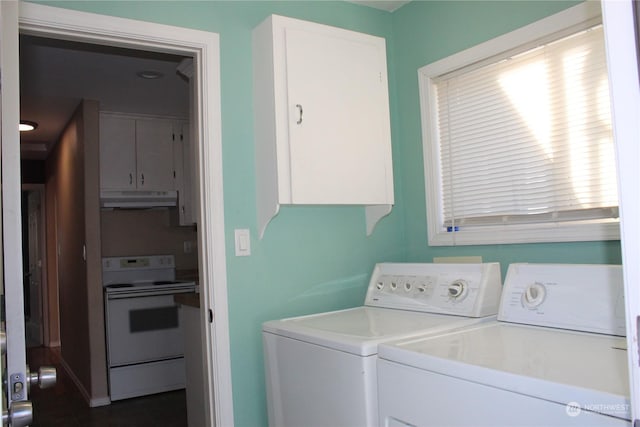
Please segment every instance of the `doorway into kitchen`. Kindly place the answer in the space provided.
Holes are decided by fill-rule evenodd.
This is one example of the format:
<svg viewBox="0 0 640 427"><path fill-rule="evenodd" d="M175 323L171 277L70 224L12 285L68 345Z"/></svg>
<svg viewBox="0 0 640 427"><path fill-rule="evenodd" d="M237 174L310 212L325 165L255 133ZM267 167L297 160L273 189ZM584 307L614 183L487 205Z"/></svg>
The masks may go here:
<svg viewBox="0 0 640 427"><path fill-rule="evenodd" d="M178 73L178 66L189 57L21 35L20 44L22 78L21 115L38 124L34 131L22 134L24 157L39 157L41 163L25 162L25 170L40 167L41 186L47 186L48 215L43 228L38 223L45 192L25 192L23 197L25 328L30 360L39 345L52 343L43 340L43 307L52 314L45 319L57 330L59 347L55 348L63 393L70 392L72 387L64 387L64 374L92 406L103 406L111 401L179 388L184 381L177 372L168 379L170 386L155 387L158 375L148 381L148 387L140 387L149 363L136 365L127 372L138 376L138 381L126 383L138 390L115 395L111 351L99 334L106 329L109 344L122 339L105 325L99 267L106 257L167 256L176 261L170 274L194 280L198 277L197 231L192 219L184 219L185 194L192 191L192 181L184 178L193 169L184 161L192 158L186 132L178 131L171 125L189 123L190 88L189 77ZM137 160L138 170L124 171L127 176L142 175L138 188L123 188L130 195L139 193L141 198L124 202L109 200L109 208L99 210L103 203L102 192L109 177L122 173L114 159ZM41 227L51 242L49 258L55 262L46 291L59 296L57 300L43 306L40 282L41 261L37 234ZM166 179L153 187L155 191L174 195L159 202L157 198L149 199L147 190L155 175ZM121 118L113 138L105 123L105 110ZM35 414L38 423L47 423L44 405L38 405ZM173 411L186 418L185 403L174 405ZM154 169L143 169L141 162L148 154ZM133 123L132 140L121 131ZM172 348L171 356L180 357L183 351ZM143 142L152 148L147 151L139 149ZM103 369L105 358L109 367L108 376ZM185 327L178 324L173 327L177 332ZM113 405L111 412L123 406ZM161 145L168 150L157 150Z"/></svg>
<svg viewBox="0 0 640 427"><path fill-rule="evenodd" d="M189 120L193 122L192 135L194 158L194 183L196 208L194 216L198 225L183 228L195 234L195 238L186 240L180 237L176 255L197 259L195 268L200 286L202 332L199 336L203 344L205 411L211 425L229 425L233 423L231 392L228 328L226 300L226 273L224 243L224 226L222 200L221 136L220 132L218 38L216 34L94 15L31 4L20 4L20 29L23 36L52 40L55 45L62 40L98 46L102 49L132 49L157 58L159 53L193 59L194 77L196 82L189 107ZM173 208L160 211L151 208L148 213L154 217L154 221L137 218L143 224L162 223L165 232L174 226ZM89 293L87 301L91 309L102 310L102 289L96 290L96 283L88 283ZM46 145L59 141L59 136L54 140L24 142L21 147L47 151L54 148ZM120 225L129 216L139 216L143 213L126 210L120 218L113 219L110 230L121 230ZM83 399L96 406L108 403L103 399L91 400L95 383L90 382L92 389L82 392ZM56 225L51 233L59 242L72 237L67 233L61 233ZM62 221L58 200L54 196L51 211ZM216 301L216 325L208 322L213 305L211 301ZM56 83L61 76L51 75L51 62L46 62L45 69ZM89 377L100 366L89 361ZM82 372L71 380L77 383L82 381L87 372ZM110 250L114 247L113 233L109 233ZM65 311L60 294L60 314ZM60 246L55 244L53 254L60 252ZM82 245L85 257L90 248ZM75 310L85 311L86 307L75 306ZM88 110L83 106L82 112L86 119ZM164 35L172 33L171 40L167 40ZM96 98L91 93L81 97ZM125 113L142 113L139 109ZM96 167L85 163L85 169ZM70 74L77 77L75 68ZM88 205L78 204L86 210ZM112 112L122 112L112 107ZM89 256L83 260L89 264ZM216 283L215 288L206 285ZM211 212L205 216L201 212ZM64 336L61 344L64 349Z"/></svg>

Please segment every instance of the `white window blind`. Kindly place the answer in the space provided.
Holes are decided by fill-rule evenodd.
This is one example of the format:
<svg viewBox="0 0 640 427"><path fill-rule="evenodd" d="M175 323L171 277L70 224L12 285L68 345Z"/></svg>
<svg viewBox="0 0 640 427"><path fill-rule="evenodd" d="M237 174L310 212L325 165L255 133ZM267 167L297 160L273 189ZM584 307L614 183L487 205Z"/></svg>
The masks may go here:
<svg viewBox="0 0 640 427"><path fill-rule="evenodd" d="M609 105L609 94L603 32L601 25L506 58L496 58L488 65L473 65L434 78L437 135L440 176L441 227L450 231L493 225L593 220L618 217L618 202L614 153Z"/></svg>

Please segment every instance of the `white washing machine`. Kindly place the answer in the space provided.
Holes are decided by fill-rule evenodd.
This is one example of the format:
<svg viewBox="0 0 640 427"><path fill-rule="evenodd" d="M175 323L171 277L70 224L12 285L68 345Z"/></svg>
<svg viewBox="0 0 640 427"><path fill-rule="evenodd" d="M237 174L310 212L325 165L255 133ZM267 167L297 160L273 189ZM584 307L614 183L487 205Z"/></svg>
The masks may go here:
<svg viewBox="0 0 640 427"><path fill-rule="evenodd" d="M511 264L508 270L497 320L457 331L385 344L379 347L378 373L380 426L510 426L630 426L629 389L625 329L622 266L538 264Z"/></svg>
<svg viewBox="0 0 640 427"><path fill-rule="evenodd" d="M341 427L374 426L378 424L377 403L376 357L378 344L395 339L459 328L495 318L502 288L499 263L467 264L436 264L383 263L375 265L363 307L267 322L263 326L267 397L269 424L273 427Z"/></svg>

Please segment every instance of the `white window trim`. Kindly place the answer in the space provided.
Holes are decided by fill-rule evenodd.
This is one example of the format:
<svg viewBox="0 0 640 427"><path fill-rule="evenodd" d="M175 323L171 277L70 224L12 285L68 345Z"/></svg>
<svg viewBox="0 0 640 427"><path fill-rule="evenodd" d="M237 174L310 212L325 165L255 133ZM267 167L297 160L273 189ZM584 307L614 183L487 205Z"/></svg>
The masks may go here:
<svg viewBox="0 0 640 427"><path fill-rule="evenodd" d="M455 232L444 232L441 223L440 171L438 145L431 142L439 140L437 121L437 110L434 78L472 64L481 63L516 49L531 48L556 38L573 33L593 25L601 21L600 2L586 1L561 12L423 67L418 70L422 127L427 220L429 245L434 246L551 242L620 240L619 220L604 220L563 223L515 224L501 226L476 227Z"/></svg>

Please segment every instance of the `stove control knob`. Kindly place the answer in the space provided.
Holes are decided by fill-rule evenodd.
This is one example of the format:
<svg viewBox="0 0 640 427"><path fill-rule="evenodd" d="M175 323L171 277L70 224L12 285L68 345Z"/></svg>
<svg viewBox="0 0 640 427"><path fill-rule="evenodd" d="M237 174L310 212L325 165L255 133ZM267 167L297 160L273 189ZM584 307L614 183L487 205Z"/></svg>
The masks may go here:
<svg viewBox="0 0 640 427"><path fill-rule="evenodd" d="M468 290L468 285L466 281L459 279L449 284L448 289L448 295L450 299L457 301L461 301L467 296Z"/></svg>
<svg viewBox="0 0 640 427"><path fill-rule="evenodd" d="M536 282L531 284L527 286L522 295L522 301L524 306L531 309L538 307L542 304L546 296L546 289L544 285Z"/></svg>

